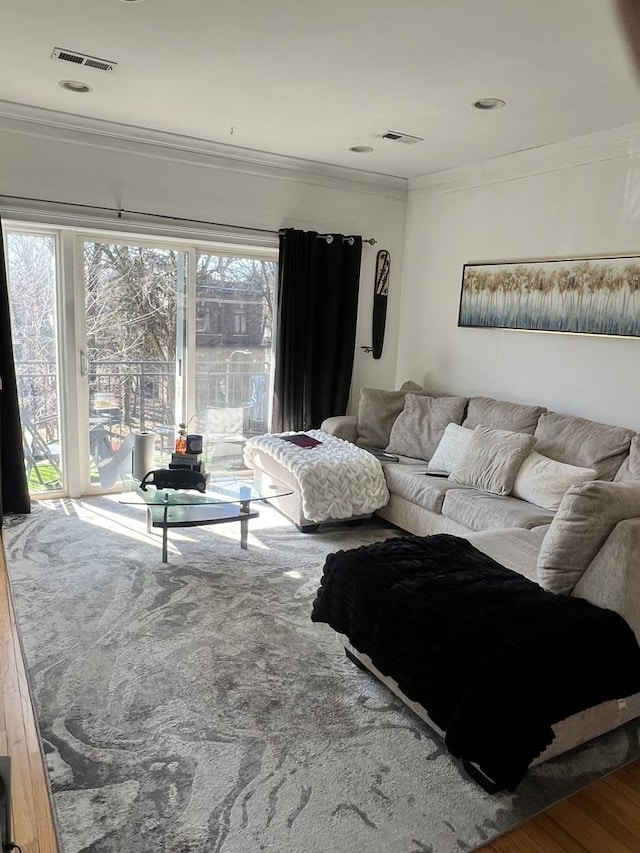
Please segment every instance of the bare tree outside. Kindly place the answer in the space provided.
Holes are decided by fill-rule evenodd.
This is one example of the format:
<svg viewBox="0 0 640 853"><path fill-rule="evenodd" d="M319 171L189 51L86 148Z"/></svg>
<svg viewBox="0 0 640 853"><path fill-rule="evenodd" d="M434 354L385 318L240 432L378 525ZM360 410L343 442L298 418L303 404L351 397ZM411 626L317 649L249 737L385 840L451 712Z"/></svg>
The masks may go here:
<svg viewBox="0 0 640 853"><path fill-rule="evenodd" d="M57 362L56 316L55 242L52 237L44 235L16 233L7 234L9 280L10 292L13 296L10 301L14 358L19 367L17 371L20 406L26 420L35 423L50 421L49 439L56 438L58 412L57 403Z"/></svg>
<svg viewBox="0 0 640 853"><path fill-rule="evenodd" d="M97 415L108 409L120 411L120 433L173 422L177 303L178 251L108 243L85 242L84 247L86 327L92 414Z"/></svg>
<svg viewBox="0 0 640 853"><path fill-rule="evenodd" d="M127 360L154 356L162 361L171 362L175 359L177 255L175 251L101 243L84 243L87 339L90 356Z"/></svg>

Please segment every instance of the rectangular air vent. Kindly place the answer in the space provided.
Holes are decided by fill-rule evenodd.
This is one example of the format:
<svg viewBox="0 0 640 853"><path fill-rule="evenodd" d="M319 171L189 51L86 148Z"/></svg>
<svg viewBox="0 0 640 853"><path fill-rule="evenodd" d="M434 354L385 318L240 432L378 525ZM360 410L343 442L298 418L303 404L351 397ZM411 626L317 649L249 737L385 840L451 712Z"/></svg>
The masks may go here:
<svg viewBox="0 0 640 853"><path fill-rule="evenodd" d="M382 134L382 138L400 142L407 144L414 144L424 140L419 137L390 130Z"/></svg>
<svg viewBox="0 0 640 853"><path fill-rule="evenodd" d="M117 62L111 61L56 47L51 54L51 58L60 60L74 64L78 66L84 66L107 72L114 72L117 66Z"/></svg>

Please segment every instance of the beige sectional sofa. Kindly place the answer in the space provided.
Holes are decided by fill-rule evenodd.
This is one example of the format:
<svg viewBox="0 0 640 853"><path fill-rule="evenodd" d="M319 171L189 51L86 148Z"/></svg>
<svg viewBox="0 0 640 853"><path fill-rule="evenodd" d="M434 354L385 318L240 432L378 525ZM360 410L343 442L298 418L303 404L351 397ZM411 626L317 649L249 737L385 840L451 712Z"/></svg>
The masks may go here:
<svg viewBox="0 0 640 853"><path fill-rule="evenodd" d="M433 413L437 410L448 415L459 402L437 402L447 395L430 395L414 386L397 393L364 388L357 416L329 418L320 429L364 446L388 448L399 460L382 462L391 500L376 513L406 531L419 535L449 533L463 537L502 564L530 578L552 592L577 596L622 614L640 640L640 437L633 430L548 411L542 406L516 404L484 397L465 398L457 426L478 433L500 431L530 436L513 466L517 473L500 493L473 487L459 457L447 477L430 475L429 461L436 460L448 426ZM640 715L640 694L592 707L555 725L556 739L533 763L544 761L616 727ZM351 652L427 720L426 711L405 698L392 679L380 675L367 658L350 647ZM416 453L416 435L410 436L411 428L420 432L424 458L403 454L403 449ZM524 472L537 464L536 473L527 482ZM536 496L543 506L516 495ZM572 471L576 472L577 483L570 484ZM552 486L545 482L545 470Z"/></svg>

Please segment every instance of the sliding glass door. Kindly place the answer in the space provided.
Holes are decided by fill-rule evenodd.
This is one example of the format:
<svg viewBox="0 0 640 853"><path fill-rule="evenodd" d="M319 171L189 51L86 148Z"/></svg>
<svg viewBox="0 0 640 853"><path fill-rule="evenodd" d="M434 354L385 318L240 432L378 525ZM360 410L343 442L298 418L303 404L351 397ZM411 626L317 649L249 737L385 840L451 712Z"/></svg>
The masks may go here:
<svg viewBox="0 0 640 853"><path fill-rule="evenodd" d="M248 437L268 430L272 379L272 325L277 265L275 252L178 244L172 240L151 241L77 230L9 227L5 227L15 355L23 426L25 461L32 495L84 494L117 488L123 475L132 471L132 450L136 434L147 430L155 435L153 467L168 467L179 422L187 423L189 432L203 434L202 461L210 474L243 468L242 447Z"/></svg>
<svg viewBox="0 0 640 853"><path fill-rule="evenodd" d="M163 247L85 240L82 245L84 282L86 348L81 355L81 371L86 373L89 391L88 401L89 472L91 484L110 489L123 473L131 470L132 435L144 431L156 433L156 466L168 465L176 433L176 425L183 417L185 386L182 380L186 361L186 294L189 262L187 251Z"/></svg>

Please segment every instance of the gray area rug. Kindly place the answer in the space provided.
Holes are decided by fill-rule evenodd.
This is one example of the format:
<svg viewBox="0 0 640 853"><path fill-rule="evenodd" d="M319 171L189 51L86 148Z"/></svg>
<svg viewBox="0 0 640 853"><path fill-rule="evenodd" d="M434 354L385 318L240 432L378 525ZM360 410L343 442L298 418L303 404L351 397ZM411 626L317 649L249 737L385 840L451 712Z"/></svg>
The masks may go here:
<svg viewBox="0 0 640 853"><path fill-rule="evenodd" d="M434 733L373 678L349 663L330 628L310 622L310 612L326 554L395 535L395 530L373 520L360 527L337 526L315 535L302 535L270 507L252 525L248 552L240 550L237 524L170 531L170 564L161 564L158 533L146 533L144 510L107 497L82 501L54 501L37 504L31 516L9 519L4 535L9 573L48 767L64 853L153 853L450 853L473 850L542 809L638 755L638 726L634 723L531 771L516 793L490 796L467 778Z"/></svg>

